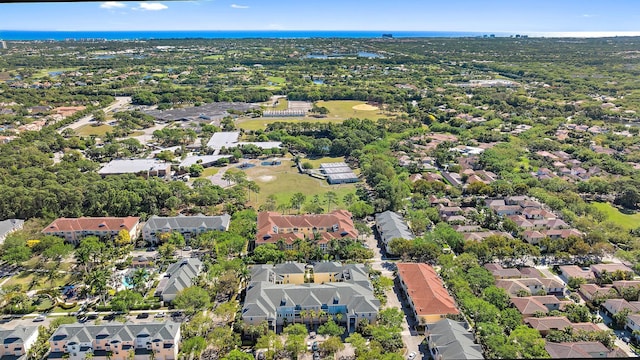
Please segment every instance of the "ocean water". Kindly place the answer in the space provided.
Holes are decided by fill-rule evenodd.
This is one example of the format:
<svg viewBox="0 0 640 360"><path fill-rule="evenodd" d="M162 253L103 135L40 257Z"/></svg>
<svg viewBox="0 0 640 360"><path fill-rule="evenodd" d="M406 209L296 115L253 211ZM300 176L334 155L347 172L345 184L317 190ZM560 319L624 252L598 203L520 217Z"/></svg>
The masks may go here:
<svg viewBox="0 0 640 360"><path fill-rule="evenodd" d="M475 37L489 35L489 33L467 32L410 31L286 31L282 30L262 31L32 31L0 30L0 39L7 40L55 40L59 41L66 40L95 39L118 40L168 39L183 39L192 38L215 39L272 38L278 39L297 38L381 38L383 34L392 34L394 38L421 37ZM495 33L496 36L507 36L512 35Z"/></svg>

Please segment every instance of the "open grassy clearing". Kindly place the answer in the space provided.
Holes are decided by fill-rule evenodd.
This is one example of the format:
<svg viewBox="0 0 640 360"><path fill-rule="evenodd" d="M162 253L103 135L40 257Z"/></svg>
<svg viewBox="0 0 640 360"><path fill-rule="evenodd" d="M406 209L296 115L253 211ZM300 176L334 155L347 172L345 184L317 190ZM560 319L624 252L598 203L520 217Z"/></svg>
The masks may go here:
<svg viewBox="0 0 640 360"><path fill-rule="evenodd" d="M287 80L283 77L270 76L266 78L267 81L276 84L284 84L286 81Z"/></svg>
<svg viewBox="0 0 640 360"><path fill-rule="evenodd" d="M331 122L336 123L341 123L344 119L332 119L324 118L326 119L306 118L263 118L251 119L242 119L237 122L237 126L242 129L255 131L256 130L263 130L270 124L277 122L299 122L322 123L327 123Z"/></svg>
<svg viewBox="0 0 640 360"><path fill-rule="evenodd" d="M264 104L265 108L265 110L277 110L279 111L288 109L288 100L284 98L279 98L276 106L273 106L273 104L269 102L268 102Z"/></svg>
<svg viewBox="0 0 640 360"><path fill-rule="evenodd" d="M110 132L113 128L112 126L105 124L99 126L95 126L91 124L84 125L74 131L80 136L91 136L89 135L104 136L108 132Z"/></svg>
<svg viewBox="0 0 640 360"><path fill-rule="evenodd" d="M289 203L291 198L294 193L300 192L306 195L308 204L314 195L319 195L320 199L324 201L323 195L331 190L338 195L338 205L332 205L332 209L345 207L341 199L348 193L355 193L355 184L330 185L325 181L301 174L297 170L292 161L283 161L282 165L276 166L257 166L244 170L250 180L254 181L261 187L256 201L256 194L250 193L251 205L257 207L264 203L269 195L275 195L278 204Z"/></svg>
<svg viewBox="0 0 640 360"><path fill-rule="evenodd" d="M209 55L204 57L203 60L219 60L224 59L224 55Z"/></svg>
<svg viewBox="0 0 640 360"><path fill-rule="evenodd" d="M19 274L10 278L5 284L5 286L10 286L19 285L22 291L45 289L49 288L62 286L69 283L71 280L71 274L66 273L57 278L51 283L46 277L46 275L37 276L35 273L28 271L24 271ZM29 289L29 285L31 284L35 277L38 283L31 289Z"/></svg>
<svg viewBox="0 0 640 360"><path fill-rule="evenodd" d="M333 119L339 119L356 118L376 120L382 118L388 117L391 115L386 114L381 110L357 110L360 108L366 108L361 105L367 105L367 103L362 101L340 100L333 101L319 101L315 103L319 107L326 107L329 111L328 118Z"/></svg>
<svg viewBox="0 0 640 360"><path fill-rule="evenodd" d="M322 163L328 163L343 162L345 161L344 157L324 157L320 158L305 158L301 160L301 164L307 162L312 164L314 169L318 169Z"/></svg>
<svg viewBox="0 0 640 360"><path fill-rule="evenodd" d="M203 178L217 174L219 170L219 168L214 167L205 168L200 177Z"/></svg>
<svg viewBox="0 0 640 360"><path fill-rule="evenodd" d="M53 68L41 69L33 73L32 77L35 78L40 78L45 77L51 75L48 73L55 72L63 72L74 71L78 69L78 67L68 67L66 68Z"/></svg>
<svg viewBox="0 0 640 360"><path fill-rule="evenodd" d="M609 203L595 202L594 201L593 206L607 214L608 220L628 229L634 229L640 226L640 213L630 214L625 214L621 212Z"/></svg>

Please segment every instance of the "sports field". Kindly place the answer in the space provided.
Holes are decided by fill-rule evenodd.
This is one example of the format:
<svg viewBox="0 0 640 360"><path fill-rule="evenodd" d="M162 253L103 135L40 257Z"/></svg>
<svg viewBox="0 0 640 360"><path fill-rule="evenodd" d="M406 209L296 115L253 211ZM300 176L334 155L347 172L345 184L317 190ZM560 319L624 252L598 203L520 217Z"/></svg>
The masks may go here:
<svg viewBox="0 0 640 360"><path fill-rule="evenodd" d="M242 119L237 122L237 127L247 130L262 130L266 128L270 124L277 122L295 122L326 123L331 122L336 123L340 123L344 120L340 119L331 119L323 118L325 119L311 118L297 118L287 117L285 118L268 118L246 119Z"/></svg>
<svg viewBox="0 0 640 360"><path fill-rule="evenodd" d="M91 124L87 124L82 126L74 131L80 136L86 136L95 135L99 137L104 135L113 129L113 127L109 125L105 124L99 126L95 126Z"/></svg>
<svg viewBox="0 0 640 360"><path fill-rule="evenodd" d="M333 101L319 101L315 103L318 107L326 107L329 111L328 118L333 119L342 119L355 118L376 120L382 118L390 116L378 108L362 101L340 100Z"/></svg>
<svg viewBox="0 0 640 360"><path fill-rule="evenodd" d="M278 204L289 203L291 198L294 193L300 192L306 195L306 203L310 203L314 195L319 195L320 199L324 201L324 194L330 191L337 193L338 203L336 207L335 203L331 208L345 208L342 199L347 193L355 193L355 184L330 185L324 180L313 178L307 175L300 174L292 161L288 160L284 160L280 166L262 166L260 165L244 170L250 180L256 181L260 188L257 203L255 194L250 194L251 199L250 203L255 206L265 203L268 196L274 194Z"/></svg>

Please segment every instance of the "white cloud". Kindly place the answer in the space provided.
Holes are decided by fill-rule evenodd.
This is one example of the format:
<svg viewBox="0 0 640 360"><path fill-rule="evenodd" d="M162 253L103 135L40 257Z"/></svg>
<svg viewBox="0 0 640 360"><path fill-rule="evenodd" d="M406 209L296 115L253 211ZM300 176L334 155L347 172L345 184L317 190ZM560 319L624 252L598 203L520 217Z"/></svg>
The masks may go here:
<svg viewBox="0 0 640 360"><path fill-rule="evenodd" d="M590 18L595 17L595 15L589 14L583 14L582 17L586 18Z"/></svg>
<svg viewBox="0 0 640 360"><path fill-rule="evenodd" d="M140 3L138 9L142 10L153 11L157 11L164 10L168 8L166 5L159 3Z"/></svg>
<svg viewBox="0 0 640 360"><path fill-rule="evenodd" d="M126 5L120 2L112 1L109 1L105 2L100 5L100 8L106 9L125 8L126 6Z"/></svg>
<svg viewBox="0 0 640 360"><path fill-rule="evenodd" d="M231 3L231 8L238 9L247 9L250 7L245 5L232 4Z"/></svg>

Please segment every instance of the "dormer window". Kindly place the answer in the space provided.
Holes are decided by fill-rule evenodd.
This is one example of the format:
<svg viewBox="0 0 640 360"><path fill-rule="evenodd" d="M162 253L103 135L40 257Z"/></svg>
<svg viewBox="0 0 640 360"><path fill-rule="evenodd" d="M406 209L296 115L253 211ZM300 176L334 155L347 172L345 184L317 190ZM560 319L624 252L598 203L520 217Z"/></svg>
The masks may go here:
<svg viewBox="0 0 640 360"><path fill-rule="evenodd" d="M277 234L278 232L278 226L273 226L272 228L273 232Z"/></svg>

